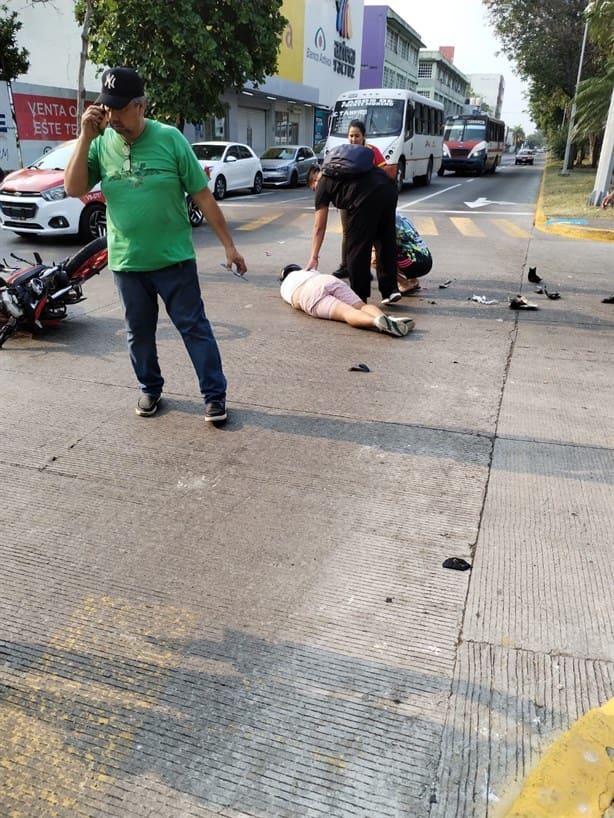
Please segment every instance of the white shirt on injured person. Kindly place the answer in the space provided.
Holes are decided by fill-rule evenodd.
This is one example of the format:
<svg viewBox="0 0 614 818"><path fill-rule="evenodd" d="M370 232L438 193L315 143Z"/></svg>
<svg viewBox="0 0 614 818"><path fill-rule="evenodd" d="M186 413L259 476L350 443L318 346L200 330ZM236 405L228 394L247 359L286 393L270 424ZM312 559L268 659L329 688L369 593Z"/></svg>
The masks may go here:
<svg viewBox="0 0 614 818"><path fill-rule="evenodd" d="M321 274L315 270L309 270L301 269L289 273L282 282L280 288L280 293L283 300L292 305L292 297L295 291L306 281Z"/></svg>

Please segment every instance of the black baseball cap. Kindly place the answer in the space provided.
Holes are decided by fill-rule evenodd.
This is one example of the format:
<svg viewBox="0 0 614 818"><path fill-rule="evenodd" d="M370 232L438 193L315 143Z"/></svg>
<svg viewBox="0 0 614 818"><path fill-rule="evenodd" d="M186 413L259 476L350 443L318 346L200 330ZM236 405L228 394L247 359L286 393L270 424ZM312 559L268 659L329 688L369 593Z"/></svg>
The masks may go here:
<svg viewBox="0 0 614 818"><path fill-rule="evenodd" d="M117 67L105 70L102 75L102 92L95 101L95 104L105 105L111 108L118 109L124 108L134 98L145 96L143 81L136 71L127 67Z"/></svg>

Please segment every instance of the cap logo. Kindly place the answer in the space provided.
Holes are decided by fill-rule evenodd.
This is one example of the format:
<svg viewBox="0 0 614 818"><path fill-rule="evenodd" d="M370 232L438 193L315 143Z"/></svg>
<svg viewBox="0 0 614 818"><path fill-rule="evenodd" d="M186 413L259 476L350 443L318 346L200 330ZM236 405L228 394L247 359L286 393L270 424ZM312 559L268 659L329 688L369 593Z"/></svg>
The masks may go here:
<svg viewBox="0 0 614 818"><path fill-rule="evenodd" d="M116 77L114 74L109 74L105 79L104 83L106 88L111 89L115 89Z"/></svg>

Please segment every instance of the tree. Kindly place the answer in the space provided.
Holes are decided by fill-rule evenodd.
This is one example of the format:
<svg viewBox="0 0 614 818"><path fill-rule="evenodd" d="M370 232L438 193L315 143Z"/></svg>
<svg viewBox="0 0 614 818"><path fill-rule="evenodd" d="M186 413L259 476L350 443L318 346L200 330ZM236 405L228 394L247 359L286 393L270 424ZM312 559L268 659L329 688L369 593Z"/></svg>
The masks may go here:
<svg viewBox="0 0 614 818"><path fill-rule="evenodd" d="M511 133L514 147L516 151L521 147L525 140L525 132L522 126L518 125L512 129Z"/></svg>
<svg viewBox="0 0 614 818"><path fill-rule="evenodd" d="M578 114L576 120L576 132L581 135L589 136L593 134L602 132L607 118L611 94L614 83L614 2L610 0L591 0L586 16L589 26L589 36L602 56L601 60L595 67L595 72L581 82L577 97Z"/></svg>
<svg viewBox="0 0 614 818"><path fill-rule="evenodd" d="M18 76L27 72L29 68L29 52L24 48L19 48L16 43L16 36L23 24L18 20L17 12L9 12L7 5L0 5L0 81L9 83L15 80Z"/></svg>
<svg viewBox="0 0 614 818"><path fill-rule="evenodd" d="M247 82L258 84L276 71L280 39L287 21L279 12L283 0L174 0L173 4L164 0L121 0L79 0L76 8L77 20L83 25L87 3L92 5L89 27L89 57L97 66L128 65L136 69L144 79L152 114L158 118L173 121L181 127L185 121L200 122L209 114L224 114L220 98L225 91L242 89Z"/></svg>
<svg viewBox="0 0 614 818"><path fill-rule="evenodd" d="M503 51L515 65L520 76L529 82L530 109L535 121L542 130L549 134L560 128L564 120L566 108L574 96L585 21L584 14L588 0L483 0ZM584 75L592 73L600 55L593 42L588 41L583 64ZM612 0L599 0L606 3Z"/></svg>

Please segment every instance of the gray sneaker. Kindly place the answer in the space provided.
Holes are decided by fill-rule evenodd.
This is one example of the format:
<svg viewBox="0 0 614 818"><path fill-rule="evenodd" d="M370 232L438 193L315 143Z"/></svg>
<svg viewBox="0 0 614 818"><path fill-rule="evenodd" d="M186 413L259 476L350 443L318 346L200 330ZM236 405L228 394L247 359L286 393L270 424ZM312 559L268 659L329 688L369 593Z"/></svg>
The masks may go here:
<svg viewBox="0 0 614 818"><path fill-rule="evenodd" d="M161 398L161 396L155 396L143 393L139 398L135 411L137 415L146 417L154 415L157 411Z"/></svg>
<svg viewBox="0 0 614 818"><path fill-rule="evenodd" d="M379 331L398 337L404 336L408 333L409 329L407 325L404 322L396 321L392 318L386 315L380 315L375 320L375 326Z"/></svg>
<svg viewBox="0 0 614 818"><path fill-rule="evenodd" d="M382 299L381 302L382 305L389 305L395 303L401 299L401 293L398 291L394 291L388 296Z"/></svg>

